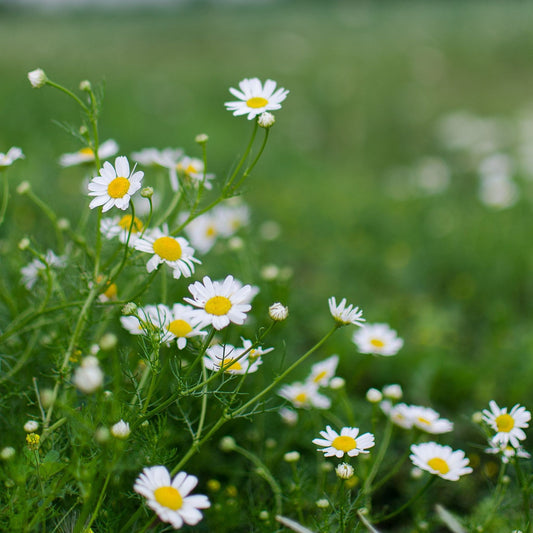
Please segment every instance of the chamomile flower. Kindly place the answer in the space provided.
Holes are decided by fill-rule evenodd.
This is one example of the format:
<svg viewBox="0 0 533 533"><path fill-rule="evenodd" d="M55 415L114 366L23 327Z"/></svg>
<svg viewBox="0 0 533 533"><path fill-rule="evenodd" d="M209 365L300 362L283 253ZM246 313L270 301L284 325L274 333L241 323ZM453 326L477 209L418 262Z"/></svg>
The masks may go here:
<svg viewBox="0 0 533 533"><path fill-rule="evenodd" d="M85 147L76 152L63 154L60 158L59 162L61 166L66 167L87 163L90 163L94 161L94 150L88 147ZM110 139L99 145L98 152L99 159L103 160L113 156L117 153L119 148L115 140Z"/></svg>
<svg viewBox="0 0 533 533"><path fill-rule="evenodd" d="M66 256L57 256L50 250L48 250L45 255L45 263L38 259L34 259L27 265L21 268L22 282L25 287L29 290L31 290L37 281L40 275L45 271L47 267L64 268L66 265Z"/></svg>
<svg viewBox="0 0 533 533"><path fill-rule="evenodd" d="M230 322L240 325L244 323L247 317L246 314L251 308L250 302L251 296L251 285L242 285L229 274L223 281L212 281L207 275L203 279L203 283L197 281L193 284L189 285L189 290L194 298L184 298L185 301L202 310L203 325L212 324L216 330L222 329L230 324Z"/></svg>
<svg viewBox="0 0 533 533"><path fill-rule="evenodd" d="M193 247L200 253L203 254L207 253L214 245L217 239L217 237L221 235L216 219L212 211L199 216L188 223L184 230ZM188 215L184 214L181 218L181 223L186 220Z"/></svg>
<svg viewBox="0 0 533 533"><path fill-rule="evenodd" d="M319 386L324 387L329 386L330 380L334 377L337 367L339 359L338 355L332 355L332 356L320 362L313 365L311 369L311 372L307 380Z"/></svg>
<svg viewBox="0 0 533 533"><path fill-rule="evenodd" d="M322 448L317 450L323 452L325 457L330 457L334 456L340 458L346 454L351 457L361 454L368 454L368 448L373 447L375 443L373 434L367 433L359 435L359 428L345 427L342 428L340 434L336 432L328 425L325 431L319 432L323 438L314 439L312 442Z"/></svg>
<svg viewBox="0 0 533 533"><path fill-rule="evenodd" d="M368 324L354 333L352 340L357 346L360 353L387 356L391 356L396 355L403 345L403 340L397 336L397 332L393 330L386 324L380 323Z"/></svg>
<svg viewBox="0 0 533 533"><path fill-rule="evenodd" d="M290 401L294 407L309 409L313 407L321 409L328 409L331 405L331 399L319 393L317 385L311 382L300 383L302 382L296 382L289 385L285 385L277 392L280 396Z"/></svg>
<svg viewBox="0 0 533 533"><path fill-rule="evenodd" d="M426 432L433 434L440 434L452 431L453 429L453 423L446 419L440 417L439 413L432 409L427 407L413 405L409 407L409 414L414 426Z"/></svg>
<svg viewBox="0 0 533 533"><path fill-rule="evenodd" d="M383 400L380 404L382 410L390 419L394 424L401 427L405 429L411 429L413 426L413 419L412 419L410 407L404 403L400 403L393 405L391 401L387 400Z"/></svg>
<svg viewBox="0 0 533 533"><path fill-rule="evenodd" d="M259 366L262 362L259 357L252 361L248 357L249 354L242 355L246 352L244 348L237 348L229 344L223 345L214 345L206 349L206 355L204 358L204 363L206 368L213 371L217 371L224 367L224 372L231 374L249 374L257 371Z"/></svg>
<svg viewBox="0 0 533 533"><path fill-rule="evenodd" d="M517 403L508 414L506 407L500 408L495 401L489 401L490 410L486 409L482 411L483 419L496 433L491 440L491 444L500 444L506 446L509 442L515 449L520 447L519 441L525 439L526 435L523 429L528 427L528 423L531 418L531 413Z"/></svg>
<svg viewBox="0 0 533 533"><path fill-rule="evenodd" d="M252 348L253 344L252 341L245 339L241 337L242 342L244 351L248 351L247 356L251 361L255 361L256 359L260 360L262 355L269 353L275 349L273 348L262 348L261 346L257 346L254 348Z"/></svg>
<svg viewBox="0 0 533 533"><path fill-rule="evenodd" d="M162 342L166 335L165 323L168 322L167 318L170 314L169 308L162 304L158 305L147 305L136 309L135 315L123 316L119 318L122 325L130 334L137 335L144 335L151 331L156 330L165 331L161 338Z"/></svg>
<svg viewBox="0 0 533 533"><path fill-rule="evenodd" d="M246 117L250 120L266 111L276 110L281 108L281 104L285 99L289 91L282 88L276 89L277 85L275 81L268 79L263 86L259 78L243 79L239 84L239 90L232 88L229 89L232 95L239 99L238 101L227 102L224 104L229 111L233 111L234 116L249 115Z"/></svg>
<svg viewBox="0 0 533 533"><path fill-rule="evenodd" d="M162 150L154 148L146 148L132 153L131 156L133 160L145 166L155 166L168 168L170 166L175 166L179 160L183 157L184 151L180 148L175 149L173 148L166 148Z"/></svg>
<svg viewBox="0 0 533 533"><path fill-rule="evenodd" d="M101 226L101 232L108 240L118 236L120 242L125 243L128 241L128 245L133 247L136 240L143 229L143 223L138 217L134 217L132 225L132 214L125 214L127 215L107 218L102 219ZM131 233L128 240L128 234L131 228Z"/></svg>
<svg viewBox="0 0 533 533"><path fill-rule="evenodd" d="M163 339L167 344L175 339L179 350L185 349L187 343L187 339L197 336L205 336L207 333L201 329L200 323L202 322L202 318L196 309L189 306L177 303L166 313L164 327L166 330Z"/></svg>
<svg viewBox="0 0 533 533"><path fill-rule="evenodd" d="M130 175L130 168L128 160L124 155L115 159L115 167L106 161L100 171L100 175L96 177L88 184L89 196L95 197L88 206L92 209L99 206L103 206L101 211L105 212L109 210L114 206L125 211L129 205L130 199L133 194L141 188L141 181L144 175L142 171L133 171Z"/></svg>
<svg viewBox="0 0 533 533"><path fill-rule="evenodd" d="M25 158L21 149L17 147L11 147L6 154L0 152L0 171L7 167L12 165L16 160Z"/></svg>
<svg viewBox="0 0 533 533"><path fill-rule="evenodd" d="M205 172L205 167L204 163L201 159L184 156L173 166L169 170L180 173L186 180L188 180L195 185L199 184L203 181L205 189L212 189L212 185L210 182L215 176L215 174Z"/></svg>
<svg viewBox="0 0 533 533"><path fill-rule="evenodd" d="M140 238L135 243L135 248L140 251L153 254L151 258L147 263L147 271L151 272L157 268L162 263L166 263L173 271L173 277L178 280L182 275L187 278L192 276L195 270L194 262L199 264L202 262L194 257L194 250L185 238L181 237L175 237L170 235L167 226L163 226L163 231L158 228L148 231Z"/></svg>
<svg viewBox="0 0 533 533"><path fill-rule="evenodd" d="M454 481L458 480L460 476L468 474L472 472L472 468L468 466L469 460L465 456L464 451L460 450L453 451L451 447L440 445L434 442L428 442L417 445L411 445L410 449L411 453L410 458L413 464L417 467L445 479Z"/></svg>
<svg viewBox="0 0 533 533"><path fill-rule="evenodd" d="M134 490L146 498L148 506L154 511L163 522L169 523L176 529L182 528L183 524L196 525L203 517L200 509L210 508L210 503L206 495L190 495L191 491L197 486L198 480L195 476L189 475L184 472L179 472L172 480L167 469L163 466L146 467L136 480L134 486Z"/></svg>
<svg viewBox="0 0 533 533"><path fill-rule="evenodd" d="M491 454L500 454L502 462L506 464L509 463L510 459L514 457L528 459L532 456L522 448L515 448L509 445L498 445L492 444L490 447L485 449L485 452Z"/></svg>
<svg viewBox="0 0 533 533"><path fill-rule="evenodd" d="M347 301L344 297L338 305L337 305L335 297L330 297L328 300L330 311L334 319L338 324L343 325L352 324L358 326L362 326L362 322L366 322L364 318L362 318L363 311L358 308L351 305L346 306Z"/></svg>

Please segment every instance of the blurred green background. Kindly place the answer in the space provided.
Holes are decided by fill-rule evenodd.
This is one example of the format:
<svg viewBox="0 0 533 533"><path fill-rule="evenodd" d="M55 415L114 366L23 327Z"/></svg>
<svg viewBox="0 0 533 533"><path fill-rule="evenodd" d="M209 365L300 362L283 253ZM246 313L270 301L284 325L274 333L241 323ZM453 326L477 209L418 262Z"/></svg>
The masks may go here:
<svg viewBox="0 0 533 533"><path fill-rule="evenodd" d="M492 210L479 201L476 174L440 144L435 129L442 115L458 110L515 122L532 102L533 5L523 2L292 2L250 5L194 3L168 9L27 11L4 7L0 12L0 152L21 145L27 158L8 171L13 184L28 178L40 194L55 204L60 214L75 219L87 203L82 195L76 205L70 196L79 191L80 170L59 168L58 155L80 148L52 119L79 124L78 110L56 90L33 90L25 77L28 71L41 66L50 78L75 89L83 78L106 84L100 137L117 139L123 154L146 147L180 146L193 155L200 154L193 138L199 132L209 133L210 169L224 176L243 149L251 128L245 118L231 117L222 104L231 98L227 89L245 77L271 78L291 90L274 127L266 153L248 184L245 199L250 204L254 224L275 219L283 229L277 241L257 246L261 262L293 268L290 300L292 323L286 326L290 356L320 337L328 326L327 298L334 294L362 307L369 322L389 322L406 341L398 357L378 359L359 355L343 330L322 357L336 351L342 355L340 372L357 394L393 381L403 384L407 402L430 404L456 420L486 406L491 398L506 406L518 402L532 408L531 378L533 371L531 200L527 177L521 176L520 199L511 209ZM427 155L439 157L448 167L452 178L448 189L439 195L410 194L409 169ZM39 235L40 224L25 199L13 198L15 210L0 236L5 253L16 253L16 244L25 234ZM405 181L390 178L398 167L407 168Z"/></svg>

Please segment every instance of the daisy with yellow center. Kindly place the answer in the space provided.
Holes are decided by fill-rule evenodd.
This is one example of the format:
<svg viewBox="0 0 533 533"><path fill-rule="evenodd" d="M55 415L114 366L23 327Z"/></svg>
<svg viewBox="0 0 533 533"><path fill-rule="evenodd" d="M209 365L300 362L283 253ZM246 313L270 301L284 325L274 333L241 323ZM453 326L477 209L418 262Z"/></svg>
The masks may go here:
<svg viewBox="0 0 533 533"><path fill-rule="evenodd" d="M132 225L132 214L125 214L127 215L108 218L103 219L101 223L101 232L108 240L118 236L120 242L124 243L128 242L128 246L133 246L144 228L143 223L138 217L134 217ZM128 234L131 228L131 233L128 241Z"/></svg>
<svg viewBox="0 0 533 533"><path fill-rule="evenodd" d="M308 409L312 408L327 409L331 406L331 400L327 396L323 395L318 392L318 385L312 382L308 381L304 383L296 382L288 385L284 385L278 392L280 396L290 401L294 407Z"/></svg>
<svg viewBox="0 0 533 533"><path fill-rule="evenodd" d="M339 359L338 355L332 355L332 356L312 366L310 374L307 380L321 387L327 387L334 376L336 371Z"/></svg>
<svg viewBox="0 0 533 533"><path fill-rule="evenodd" d="M106 161L100 170L100 175L92 179L88 186L90 196L96 197L91 202L89 206L92 209L101 205L103 213L114 207L124 210L128 208L131 196L141 187L141 182L144 175L142 171L133 171L130 175L130 166L127 158L122 156L115 159L115 167Z"/></svg>
<svg viewBox="0 0 533 533"><path fill-rule="evenodd" d="M6 154L0 152L0 171L13 164L15 160L22 159L25 157L21 149L17 147L11 147Z"/></svg>
<svg viewBox="0 0 533 533"><path fill-rule="evenodd" d="M368 324L355 332L352 337L352 341L356 344L360 353L387 356L391 356L396 355L403 345L403 340L397 336L397 332L384 323L377 323L375 324Z"/></svg>
<svg viewBox="0 0 533 533"><path fill-rule="evenodd" d="M216 345L209 347L206 351L206 355L204 358L204 363L206 368L213 371L217 371L224 367L224 372L231 374L247 374L256 372L262 362L259 357L252 361L249 357L249 353L245 354L246 350L243 348L237 348L229 344L223 345Z"/></svg>
<svg viewBox="0 0 533 533"><path fill-rule="evenodd" d="M347 306L347 302L344 297L338 305L337 305L335 297L329 297L328 302L330 311L335 321L341 325L347 325L352 324L358 326L362 326L365 320L362 316L363 311L351 304Z"/></svg>
<svg viewBox="0 0 533 533"><path fill-rule="evenodd" d="M61 166L66 167L87 163L92 163L94 160L94 152L90 147L85 147L76 152L63 154L60 158L59 162ZM113 156L117 153L119 149L118 145L115 140L110 139L99 145L98 152L99 159L103 160Z"/></svg>
<svg viewBox="0 0 533 533"><path fill-rule="evenodd" d="M239 90L232 88L228 89L233 95L240 100L228 102L224 104L229 111L233 111L234 116L249 115L246 117L250 120L266 111L276 110L281 108L281 104L285 99L289 91L282 88L276 89L277 85L275 81L268 79L263 85L258 78L243 79L239 84Z"/></svg>
<svg viewBox="0 0 533 533"><path fill-rule="evenodd" d="M162 304L156 305L147 305L142 307L138 307L135 315L123 316L119 318L122 325L130 334L137 335L145 335L154 330L158 330L164 332L161 336L161 342L166 341L167 330L164 325L168 322L168 316L170 315L170 311L168 307Z"/></svg>
<svg viewBox="0 0 533 533"><path fill-rule="evenodd" d="M180 529L184 524L195 525L199 523L203 517L200 509L210 508L210 503L206 495L190 495L191 491L197 486L198 480L195 476L189 475L184 472L179 472L172 480L167 469L163 466L146 467L136 480L133 488L138 493L146 498L148 506L155 511L161 521L169 523L176 529Z"/></svg>
<svg viewBox="0 0 533 533"><path fill-rule="evenodd" d="M184 156L179 159L179 161L169 168L171 172L171 181L176 172L180 173L183 177L194 185L197 185L203 182L205 188L209 190L212 189L212 185L209 181L215 178L215 174L209 173L205 173L205 167L204 163L201 159Z"/></svg>
<svg viewBox="0 0 533 533"><path fill-rule="evenodd" d="M207 275L203 279L203 283L197 282L189 286L189 290L194 298L184 298L185 301L202 310L203 325L212 324L216 330L223 329L231 323L242 325L245 321L247 317L246 313L251 309L250 301L253 296L250 284L242 286L242 284L236 280L230 274L222 281L212 281Z"/></svg>
<svg viewBox="0 0 533 533"><path fill-rule="evenodd" d="M166 263L173 271L173 278L178 279L183 275L184 278L190 277L194 274L195 268L194 263L200 264L202 262L194 257L194 250L185 238L171 236L166 225L161 230L157 228L147 232L135 242L135 248L140 251L153 254L151 259L147 263L147 271L151 272L157 268L162 263Z"/></svg>
<svg viewBox="0 0 533 533"><path fill-rule="evenodd" d="M330 457L334 456L338 458L342 458L346 454L351 457L361 454L366 454L370 452L367 450L375 445L374 435L370 433L359 435L359 428L346 427L342 428L340 434L336 432L328 425L325 431L319 432L323 438L316 438L311 442L321 447L316 451L322 451L325 457Z"/></svg>
<svg viewBox="0 0 533 533"><path fill-rule="evenodd" d="M465 456L464 451L460 450L453 451L451 447L440 445L434 442L428 442L417 445L411 445L410 449L411 451L410 459L415 466L423 470L447 480L457 481L461 476L473 472L472 468L468 466L469 460Z"/></svg>
<svg viewBox="0 0 533 533"><path fill-rule="evenodd" d="M515 449L520 447L520 441L525 439L526 435L523 429L528 427L528 423L531 418L531 413L517 403L508 414L506 407L500 408L495 401L489 401L490 410L486 409L482 411L484 421L496 432L491 441L492 444L500 444L504 446L511 444Z"/></svg>
<svg viewBox="0 0 533 533"><path fill-rule="evenodd" d="M270 352L274 350L274 348L263 348L259 346L252 348L253 344L252 341L245 339L241 337L243 344L243 349L248 352L247 356L252 362L256 360L261 361L261 356Z"/></svg>
<svg viewBox="0 0 533 533"><path fill-rule="evenodd" d="M440 418L439 413L432 409L427 407L413 405L409 407L409 414L413 422L414 426L428 433L435 434L440 434L453 431L453 423L445 418Z"/></svg>
<svg viewBox="0 0 533 533"><path fill-rule="evenodd" d="M167 308L168 312L165 315L163 341L168 344L175 339L179 350L185 349L187 343L187 339L197 336L205 336L207 333L201 329L202 317L198 310L186 305L175 303L171 309Z"/></svg>

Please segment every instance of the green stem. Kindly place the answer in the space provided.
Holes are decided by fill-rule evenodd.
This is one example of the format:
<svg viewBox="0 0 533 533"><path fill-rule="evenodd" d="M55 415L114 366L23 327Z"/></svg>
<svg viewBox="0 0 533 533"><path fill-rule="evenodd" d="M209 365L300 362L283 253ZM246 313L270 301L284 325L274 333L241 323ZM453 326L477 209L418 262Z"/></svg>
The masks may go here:
<svg viewBox="0 0 533 533"><path fill-rule="evenodd" d="M247 158L251 150L258 128L258 123L256 119L254 122L254 127L247 147L242 157L237 166L232 174L226 182L223 189L223 193L226 193L231 188L232 184L239 172Z"/></svg>
<svg viewBox="0 0 533 533"><path fill-rule="evenodd" d="M261 146L255 158L251 164L243 173L241 178L235 187L235 190L238 190L239 188L248 176L255 166L259 160L266 146L267 142L269 136L270 128L266 128L265 131L265 135Z"/></svg>
<svg viewBox="0 0 533 533"><path fill-rule="evenodd" d="M378 471L385 456L387 450L390 443L393 427L392 420L388 419L384 434L382 441L371 470L365 481L363 488L363 494L368 495L371 491L372 483Z"/></svg>
<svg viewBox="0 0 533 533"><path fill-rule="evenodd" d="M205 420L207 404L207 380L206 369L202 359L202 378L204 382L204 385L202 393L202 399L200 417L197 430L193 440L198 441L201 437Z"/></svg>
<svg viewBox="0 0 533 533"><path fill-rule="evenodd" d="M525 479L521 468L519 462L518 457L515 456L514 460L514 464L517 477L521 488L524 512L525 523L525 527L523 529L524 533L531 533L530 503L529 498L529 488L528 484Z"/></svg>
<svg viewBox="0 0 533 533"><path fill-rule="evenodd" d="M78 103L85 113L90 114L90 111L88 107L83 103L79 97L66 88L50 80L46 80L46 84L59 90L66 94Z"/></svg>
<svg viewBox="0 0 533 533"><path fill-rule="evenodd" d="M2 203L0 209L0 226L3 223L7 209L9 194L9 183L7 177L4 172L4 181L3 186Z"/></svg>

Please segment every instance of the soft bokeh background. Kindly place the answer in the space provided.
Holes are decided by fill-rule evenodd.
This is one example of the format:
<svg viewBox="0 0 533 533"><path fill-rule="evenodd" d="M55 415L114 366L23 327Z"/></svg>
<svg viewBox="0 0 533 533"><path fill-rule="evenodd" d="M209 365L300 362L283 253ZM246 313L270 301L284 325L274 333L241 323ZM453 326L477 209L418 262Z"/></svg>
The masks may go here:
<svg viewBox="0 0 533 533"><path fill-rule="evenodd" d="M233 118L222 106L230 97L227 89L245 77L272 78L291 92L278 116L266 153L248 184L245 199L251 206L254 224L273 219L283 227L278 241L258 246L260 261L293 268L290 299L292 325L286 327L291 355L320 337L328 324L327 297L345 297L362 307L369 322L389 322L405 340L405 347L395 359L375 359L357 354L346 333L341 333L323 356L338 351L342 357L340 372L356 394L392 381L403 384L407 401L433 405L450 418L465 421L492 398L507 406L519 402L533 408L531 380L533 369L531 206L531 178L518 161L520 132L532 102L533 6L522 2L302 2L248 3L194 2L158 10L145 8L128 9L24 10L12 3L0 9L0 152L21 145L27 157L9 172L13 183L29 178L38 192L56 205L60 214L75 220L86 199L73 206L70 195L79 191L81 171L58 167L58 155L79 149L77 142L51 120L78 124L78 112L64 97L51 89L33 90L25 77L28 71L41 66L51 78L75 89L83 78L105 84L105 101L101 124L101 138L116 138L124 154L145 147L181 146L193 155L199 153L193 138L199 132L209 133L210 168L223 176L242 152L250 127L245 118ZM513 176L521 193L517 203L507 208L494 209L480 202L478 164L486 155L503 151L516 161ZM503 142L466 150L448 150L437 133L443 117L459 110L481 117L476 127ZM40 235L39 223L24 199L14 198L16 211L1 235L4 253L14 253L22 235ZM418 164L427 156L436 158L451 182L441 193L416 184ZM477 122L472 117L451 133L452 142Z"/></svg>

